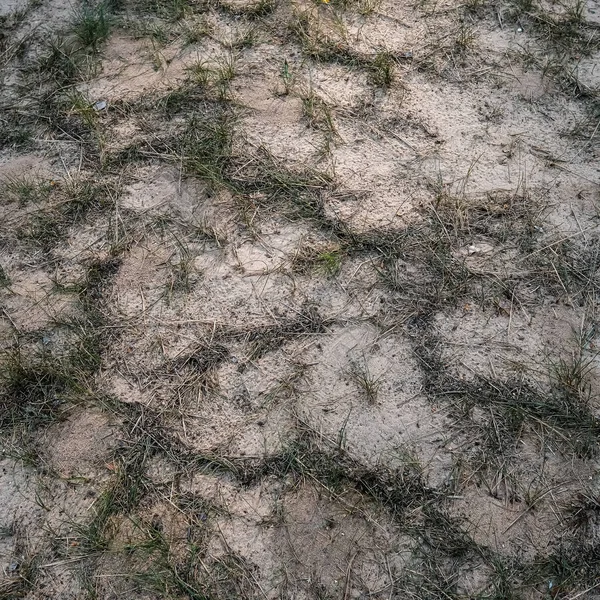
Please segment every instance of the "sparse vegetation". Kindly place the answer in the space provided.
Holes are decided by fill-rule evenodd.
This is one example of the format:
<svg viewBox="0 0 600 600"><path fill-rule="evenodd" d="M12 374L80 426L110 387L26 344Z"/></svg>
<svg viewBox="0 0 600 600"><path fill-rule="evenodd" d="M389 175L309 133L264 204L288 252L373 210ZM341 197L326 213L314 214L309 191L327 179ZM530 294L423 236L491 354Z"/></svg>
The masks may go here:
<svg viewBox="0 0 600 600"><path fill-rule="evenodd" d="M597 187L598 105L594 59L600 46L595 18L581 2L546 5L535 0L404 5L370 0L316 1L292 7L273 0L78 2L70 8L53 0L0 16L0 149L0 515L0 534L4 555L0 598L79 597L230 599L278 598L569 599L591 597L598 588L600 501L595 478L600 436L598 372L600 257Z"/></svg>
<svg viewBox="0 0 600 600"><path fill-rule="evenodd" d="M184 36L187 44L195 44L199 43L207 36L211 35L213 31L213 28L210 22L206 18L202 18L195 21L191 21L186 20L182 22L182 33Z"/></svg>
<svg viewBox="0 0 600 600"><path fill-rule="evenodd" d="M9 176L2 183L3 191L7 199L18 202L22 204L27 204L29 203L38 204L47 199L52 190L53 182L47 180L42 177L28 176Z"/></svg>
<svg viewBox="0 0 600 600"><path fill-rule="evenodd" d="M242 50L253 47L260 43L261 39L259 31L255 26L249 26L240 30L232 40L229 46L234 50Z"/></svg>
<svg viewBox="0 0 600 600"><path fill-rule="evenodd" d="M75 339L71 351L63 355L42 348L30 356L24 356L24 350L18 347L6 353L2 358L2 394L1 398L2 416L0 427L4 430L19 427L34 428L45 423L52 422L69 403L80 400L86 393L89 388L89 378L98 361L94 339L84 333L79 339Z"/></svg>
<svg viewBox="0 0 600 600"><path fill-rule="evenodd" d="M65 235L72 224L82 222L91 212L99 213L112 207L119 193L116 183L105 180L101 183L81 174L75 176L70 174L63 180L27 179L6 181L5 188L10 196L28 207L28 213L17 223L16 236L20 239L50 252Z"/></svg>

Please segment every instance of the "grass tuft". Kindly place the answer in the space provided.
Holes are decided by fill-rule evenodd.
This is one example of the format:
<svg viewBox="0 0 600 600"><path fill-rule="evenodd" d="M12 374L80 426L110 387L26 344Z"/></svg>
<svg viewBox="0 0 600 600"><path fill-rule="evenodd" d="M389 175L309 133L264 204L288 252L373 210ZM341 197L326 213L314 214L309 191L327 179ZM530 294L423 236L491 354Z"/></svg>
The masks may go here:
<svg viewBox="0 0 600 600"><path fill-rule="evenodd" d="M198 115L192 116L187 125L182 141L182 152L184 159L184 164L188 173L205 181L213 187L218 187L227 183L228 177L228 169L231 159L235 118L229 111L218 111L214 117L210 118Z"/></svg>
<svg viewBox="0 0 600 600"><path fill-rule="evenodd" d="M599 451L600 420L591 410L586 398L572 393L566 393L561 385L547 392L524 381L511 381L491 380L481 376L472 382L465 381L453 375L440 359L440 343L432 332L428 330L427 320L415 319L416 327L414 331L415 352L422 366L425 377L425 388L431 400L437 402L445 399L463 407L462 417L469 416L475 407L482 407L493 413L489 424L490 430L487 438L492 444L492 453L509 448L515 448L515 443L524 428L542 433L541 438L563 450L584 458L595 456Z"/></svg>
<svg viewBox="0 0 600 600"><path fill-rule="evenodd" d="M314 307L307 305L295 318L282 320L273 326L258 327L244 333L230 332L229 335L233 337L239 337L243 335L250 346L248 356L250 360L257 360L267 353L280 348L287 341L301 336L325 332L325 321Z"/></svg>
<svg viewBox="0 0 600 600"><path fill-rule="evenodd" d="M371 372L366 359L364 356L362 361L353 361L348 371L348 376L357 386L369 404L376 404L378 394L381 384L381 377L375 377Z"/></svg>
<svg viewBox="0 0 600 600"><path fill-rule="evenodd" d="M264 18L270 15L277 7L277 0L256 0L241 4L237 4L229 3L223 0L219 0L218 5L221 10L227 13L252 19Z"/></svg>
<svg viewBox="0 0 600 600"><path fill-rule="evenodd" d="M215 377L216 368L230 355L227 348L219 343L209 345L203 345L168 363L165 369L166 375L175 382L175 393L177 397L189 397L196 399L199 392L206 395L217 387L217 381Z"/></svg>
<svg viewBox="0 0 600 600"><path fill-rule="evenodd" d="M51 35L45 47L40 54L37 61L37 70L41 79L55 86L67 86L72 84L84 76L87 71L87 64L83 55L76 44L70 39L65 36L58 34Z"/></svg>
<svg viewBox="0 0 600 600"><path fill-rule="evenodd" d="M550 361L551 375L554 382L555 389L563 396L572 402L586 406L591 396L591 384L595 377L595 367L599 352L593 350L594 346L595 328L590 326L588 329L577 332L574 339L574 348L567 358L561 357L556 361Z"/></svg>
<svg viewBox="0 0 600 600"><path fill-rule="evenodd" d="M94 51L97 51L100 44L108 38L110 31L110 24L105 3L91 4L86 2L79 8L75 12L72 24L74 34L83 48L90 48Z"/></svg>
<svg viewBox="0 0 600 600"><path fill-rule="evenodd" d="M40 350L32 356L26 356L23 350L19 348L3 354L0 358L0 430L14 429L20 427L27 429L33 429L51 422L58 418L63 411L69 404L80 400L88 390L87 378L90 374L85 364L81 364L81 355L77 350L69 356L56 355L47 350Z"/></svg>
<svg viewBox="0 0 600 600"><path fill-rule="evenodd" d="M376 54L372 60L368 65L370 80L374 85L385 88L389 88L393 82L396 68L396 62L394 57L389 51L383 51Z"/></svg>
<svg viewBox="0 0 600 600"><path fill-rule="evenodd" d="M291 259L290 265L293 272L301 274L311 274L309 273L321 274L331 277L335 276L340 270L344 256L344 252L340 245L333 243L318 243L312 244L306 240L302 240L301 245Z"/></svg>
<svg viewBox="0 0 600 600"><path fill-rule="evenodd" d="M39 176L34 176L26 174L23 175L6 177L1 183L5 196L8 200L15 201L22 205L31 203L38 204L48 199L52 191L52 182Z"/></svg>
<svg viewBox="0 0 600 600"><path fill-rule="evenodd" d="M26 201L36 203L35 209L31 211L22 219L22 223L16 230L17 239L25 240L50 252L66 235L70 226L83 221L91 214L97 214L113 207L116 199L120 192L118 182L105 178L101 181L91 176L81 174L76 176L69 176L63 180L47 182L43 181L34 184L19 182L18 186L13 182L14 197Z"/></svg>

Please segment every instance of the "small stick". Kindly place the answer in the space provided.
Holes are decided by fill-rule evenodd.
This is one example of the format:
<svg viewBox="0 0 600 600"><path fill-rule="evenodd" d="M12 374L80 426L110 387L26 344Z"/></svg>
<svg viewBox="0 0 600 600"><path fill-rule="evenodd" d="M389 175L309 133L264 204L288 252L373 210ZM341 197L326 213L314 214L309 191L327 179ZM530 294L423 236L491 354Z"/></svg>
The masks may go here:
<svg viewBox="0 0 600 600"><path fill-rule="evenodd" d="M523 257L519 259L521 261L545 250L561 243L568 240L583 234L587 231L591 230L594 227L590 226L585 229L570 235L564 237L543 247L538 249Z"/></svg>
<svg viewBox="0 0 600 600"><path fill-rule="evenodd" d="M509 319L507 331L507 339L509 339L510 335L513 311L514 301L514 288L512 291L511 300L511 304L509 314Z"/></svg>
<svg viewBox="0 0 600 600"><path fill-rule="evenodd" d="M597 588L600 587L600 582L599 582L594 585L566 599L567 600L575 600L580 597Z"/></svg>
<svg viewBox="0 0 600 600"><path fill-rule="evenodd" d="M351 572L353 563L358 553L357 551L351 558L348 564L346 575L344 591L343 600L348 600L350 592Z"/></svg>
<svg viewBox="0 0 600 600"><path fill-rule="evenodd" d="M587 241L587 238L576 214L571 203L570 205L571 211L572 214L578 226L580 231L582 234L585 241Z"/></svg>

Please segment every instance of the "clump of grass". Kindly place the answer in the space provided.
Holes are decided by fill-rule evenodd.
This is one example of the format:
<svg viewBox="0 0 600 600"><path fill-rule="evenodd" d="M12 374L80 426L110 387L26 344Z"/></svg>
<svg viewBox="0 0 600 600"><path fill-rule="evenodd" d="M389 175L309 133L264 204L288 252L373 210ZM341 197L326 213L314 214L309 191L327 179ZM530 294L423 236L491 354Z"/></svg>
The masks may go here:
<svg viewBox="0 0 600 600"><path fill-rule="evenodd" d="M206 395L217 388L216 369L229 355L229 351L226 346L218 343L203 344L174 359L167 362L162 371L164 375L173 383L175 397L187 399L196 400L199 393Z"/></svg>
<svg viewBox="0 0 600 600"><path fill-rule="evenodd" d="M194 20L183 20L181 26L181 30L186 44L189 45L196 44L200 42L206 37L213 33L213 26L203 15L200 19Z"/></svg>
<svg viewBox="0 0 600 600"><path fill-rule="evenodd" d="M188 86L182 88L180 93L185 93L190 84L201 86L207 91L217 91L216 97L222 101L228 100L227 93L229 85L236 75L235 56L232 54L228 54L215 63L209 63L204 61L198 62L187 68L189 79Z"/></svg>
<svg viewBox="0 0 600 600"><path fill-rule="evenodd" d="M238 4L230 4L222 0L219 0L218 4L219 8L225 12L238 16L243 16L251 19L264 18L271 14L277 6L277 0L258 0L240 5Z"/></svg>
<svg viewBox="0 0 600 600"><path fill-rule="evenodd" d="M485 0L468 0L465 5L466 10L470 13L476 15L480 15L482 12L482 10L485 6Z"/></svg>
<svg viewBox="0 0 600 600"><path fill-rule="evenodd" d="M184 84L179 88L171 91L160 99L157 103L158 107L162 110L167 118L172 118L181 114L186 111L193 111L204 104L208 109L211 102L211 92L213 88L213 79L212 81L213 70L199 63L189 69L189 81Z"/></svg>
<svg viewBox="0 0 600 600"><path fill-rule="evenodd" d="M77 140L85 151L85 161L96 162L104 147L104 139L100 125L100 118L89 100L74 87L78 81L92 75L98 64L98 58L84 49L79 48L71 41L59 38L60 47L54 46L55 41L49 41L49 47L40 56L36 75L40 93L32 101L32 105L35 109L37 119L43 122L44 128L51 131L63 139Z"/></svg>
<svg viewBox="0 0 600 600"><path fill-rule="evenodd" d="M387 51L378 52L368 65L370 80L374 85L385 88L389 88L393 82L395 73L396 63L394 55Z"/></svg>
<svg viewBox="0 0 600 600"><path fill-rule="evenodd" d="M143 8L161 18L174 22L181 20L187 15L188 15L191 9L190 4L185 0L144 0Z"/></svg>
<svg viewBox="0 0 600 600"><path fill-rule="evenodd" d="M98 113L93 109L93 104L87 97L77 90L70 90L65 96L65 108L68 108L69 115L76 115L88 130L93 131L97 129L98 123Z"/></svg>
<svg viewBox="0 0 600 600"><path fill-rule="evenodd" d="M252 569L243 558L231 552L217 558L205 557L208 541L207 525L190 519L185 539L178 540L166 535L160 520L151 521L134 519L137 540L127 546L126 551L141 568L129 576L131 580L145 589L154 590L162 595L175 595L199 600L206 598L244 598L251 597L256 593L258 588L252 576ZM201 570L199 564L204 565Z"/></svg>
<svg viewBox="0 0 600 600"><path fill-rule="evenodd" d="M120 193L119 183L106 178L100 181L93 176L73 176L66 179L61 187L60 191L64 199L62 214L67 224L80 221L92 210L100 211L112 208L116 199Z"/></svg>
<svg viewBox="0 0 600 600"><path fill-rule="evenodd" d="M16 148L21 149L28 146L31 142L34 135L32 128L27 124L21 122L22 119L17 118L13 119L8 119L8 118L0 123L0 149L9 148Z"/></svg>
<svg viewBox="0 0 600 600"><path fill-rule="evenodd" d="M91 211L101 211L112 206L119 193L118 184L107 177L101 182L90 176L84 174L75 176L68 175L64 180L52 181L48 186L53 202L42 202L35 211L29 213L21 226L17 229L17 237L40 247L49 252L65 237L69 226L86 218Z"/></svg>
<svg viewBox="0 0 600 600"><path fill-rule="evenodd" d="M310 88L308 92L301 96L303 112L309 127L322 132L324 136L323 145L321 149L321 155L326 156L330 154L331 147L337 139L341 139L337 131L331 108L327 103Z"/></svg>
<svg viewBox="0 0 600 600"><path fill-rule="evenodd" d="M575 403L587 404L591 395L591 383L595 375L595 365L599 352L592 350L595 333L594 326L582 329L574 335L574 347L567 358L561 357L556 361L550 361L551 376L557 391L566 397L571 398Z"/></svg>
<svg viewBox="0 0 600 600"><path fill-rule="evenodd" d="M215 85L218 99L222 101L230 100L230 85L236 75L235 55L229 54L221 59L217 67Z"/></svg>
<svg viewBox="0 0 600 600"><path fill-rule="evenodd" d="M585 20L585 2L577 0L571 2L549 5L531 0L518 0L511 3L505 15L507 19L517 22L536 37L543 45L546 51L546 55L562 61L592 54L600 45L594 26Z"/></svg>
<svg viewBox="0 0 600 600"><path fill-rule="evenodd" d="M19 202L22 206L31 203L38 204L48 199L53 189L53 182L43 177L25 174L21 175L8 176L2 180L1 185L6 197L10 200Z"/></svg>
<svg viewBox="0 0 600 600"><path fill-rule="evenodd" d="M51 252L64 237L64 230L61 224L60 214L56 211L50 210L42 210L28 217L27 222L16 230L16 234L17 238L33 245L39 247L47 253Z"/></svg>
<svg viewBox="0 0 600 600"><path fill-rule="evenodd" d="M155 444L145 436L141 435L126 447L118 450L113 460L116 476L109 487L100 495L94 503L92 519L85 525L77 525L75 529L79 542L79 550L87 553L103 551L109 547L110 540L114 532L112 526L112 516L119 514L128 514L136 507L148 491L148 483L144 474L147 462L156 452Z"/></svg>
<svg viewBox="0 0 600 600"><path fill-rule="evenodd" d="M588 492L580 492L576 500L570 503L567 509L567 524L573 531L578 538L582 540L584 544L594 543L595 533L595 529L600 522L600 494L590 491Z"/></svg>
<svg viewBox="0 0 600 600"><path fill-rule="evenodd" d="M577 541L563 541L555 551L548 556L539 555L528 570L532 580L543 585L555 597L583 597L596 588L598 583L597 574L600 567L600 554L596 544L587 545Z"/></svg>
<svg viewBox="0 0 600 600"><path fill-rule="evenodd" d="M163 453L177 461L179 455L176 451L182 452L176 441L170 439L165 433L160 416L147 408L142 409L139 405L124 403L115 397L96 394L93 399L104 409L115 415L124 425L127 431L126 443L121 444L114 451L111 462L113 467L114 477L93 504L91 518L87 523L74 525L79 543L76 552L87 556L90 552L101 552L110 547L110 543L118 525L117 515L123 515L135 520L134 511L148 494L157 490L146 477L148 463L155 455ZM186 455L180 459L189 463L190 457Z"/></svg>
<svg viewBox="0 0 600 600"><path fill-rule="evenodd" d="M58 34L53 34L49 39L45 47L38 58L37 65L37 71L43 80L57 86L67 86L72 84L82 77L88 70L89 64L85 56L74 42L66 36Z"/></svg>
<svg viewBox="0 0 600 600"><path fill-rule="evenodd" d="M335 132L331 107L311 88L307 92L301 95L303 116L305 117L309 126L316 129L323 130L333 133Z"/></svg>
<svg viewBox="0 0 600 600"><path fill-rule="evenodd" d="M104 293L110 284L112 279L116 276L121 266L121 259L114 257L101 261L93 262L87 266L86 276L82 292L81 299L84 308L87 314L94 311L98 310L99 306L103 301Z"/></svg>
<svg viewBox="0 0 600 600"><path fill-rule="evenodd" d="M374 266L382 279L399 300L403 298L406 308L411 305L418 313L442 306L455 306L462 300L475 297L482 305L493 304L495 298L506 296L513 301L513 288L499 278L491 279L474 269L464 249L480 236L504 245L509 240L527 253L535 248L543 207L527 194L490 194L484 198L467 198L464 191L453 195L447 188L438 190L436 201L424 211L424 218L421 222L398 230L378 229L358 234L333 223L329 223L346 254L366 253L375 255ZM523 257L528 261L548 260L546 254L542 257L535 251L531 258Z"/></svg>
<svg viewBox="0 0 600 600"><path fill-rule="evenodd" d="M75 12L72 24L73 32L83 48L90 48L96 52L100 44L108 38L110 31L110 24L105 3L93 4L86 2L79 8Z"/></svg>
<svg viewBox="0 0 600 600"><path fill-rule="evenodd" d="M67 405L85 396L89 388L85 381L90 374L83 354L84 349L74 348L71 353L64 356L54 354L44 348L31 355L26 355L22 349L18 347L7 352L1 357L0 368L0 431L20 427L32 430L56 420Z"/></svg>
<svg viewBox="0 0 600 600"><path fill-rule="evenodd" d="M477 37L475 30L472 27L465 23L461 23L456 32L454 40L455 49L460 53L465 53L469 50L474 47Z"/></svg>
<svg viewBox="0 0 600 600"><path fill-rule="evenodd" d="M535 247L535 241L539 234L546 205L531 194L521 183L513 193L499 192L492 192L480 197L467 197L465 190L470 173L460 181L454 190L442 182L437 182L431 186L436 198L429 209L429 218L449 242L458 247L467 244L474 236L488 238L503 244L512 239L522 252L531 252Z"/></svg>
<svg viewBox="0 0 600 600"><path fill-rule="evenodd" d="M234 54L231 53L224 56L218 61L217 66L217 81L223 84L227 84L231 82L236 75L236 69L235 58Z"/></svg>
<svg viewBox="0 0 600 600"><path fill-rule="evenodd" d="M313 58L327 62L335 62L351 66L359 66L360 62L344 38L343 31L341 36L335 36L321 28L318 19L311 11L304 11L295 14L294 18L289 26L291 32L299 41L305 54Z"/></svg>
<svg viewBox="0 0 600 600"><path fill-rule="evenodd" d="M598 289L598 276L600 272L600 249L598 245L598 239L594 237L583 243L576 243L570 240L561 240L557 243L548 245L544 252L534 250L531 255L525 257L524 262L531 264L538 279L550 292L570 303L584 305L588 297L594 297Z"/></svg>
<svg viewBox="0 0 600 600"><path fill-rule="evenodd" d="M375 404L377 400L378 395L381 385L381 377L375 377L371 372L367 360L363 357L363 361L352 361L347 373L349 378L355 383L369 404Z"/></svg>
<svg viewBox="0 0 600 600"><path fill-rule="evenodd" d="M193 82L201 86L206 86L210 84L213 79L215 74L215 70L211 66L204 62L198 62L188 67L188 72L190 77Z"/></svg>
<svg viewBox="0 0 600 600"><path fill-rule="evenodd" d="M26 547L26 543L18 539L13 552L14 556L19 558L15 562L16 568L14 572L4 577L0 581L0 600L12 600L25 597L34 587L37 578L40 572L40 556L33 553L31 548Z"/></svg>
<svg viewBox="0 0 600 600"><path fill-rule="evenodd" d="M351 67L366 69L372 84L389 89L394 79L396 64L396 58L391 52L383 50L372 56L362 54L356 51L348 40L347 31L341 22L335 22L334 27L325 27L321 25L319 17L310 11L297 12L289 27L291 32L299 41L305 54L315 59L342 64Z"/></svg>
<svg viewBox="0 0 600 600"><path fill-rule="evenodd" d="M310 255L299 256L294 260L295 266L300 266L301 270L303 264L312 266L317 273L322 273L330 277L335 276L340 270L342 263L342 252L338 249L331 250L326 250Z"/></svg>
<svg viewBox="0 0 600 600"><path fill-rule="evenodd" d="M219 111L210 118L198 115L192 116L188 122L182 141L182 152L184 159L184 165L188 173L205 181L215 188L227 183L228 177L228 168L231 163L233 136L235 121L234 115L228 111Z"/></svg>
<svg viewBox="0 0 600 600"><path fill-rule="evenodd" d="M294 76L286 59L284 59L280 70L280 77L282 81L284 88L283 95L289 95L290 92L294 83Z"/></svg>
<svg viewBox="0 0 600 600"><path fill-rule="evenodd" d="M456 255L446 232L434 220L396 231L375 230L361 234L357 234L342 230L337 232L348 254L365 253L375 253L378 259L374 264L376 269L383 280L398 296L406 299L409 304L419 304L419 311L424 311L428 307L454 305L471 293L475 278L462 257ZM414 276L418 271L419 277Z"/></svg>
<svg viewBox="0 0 600 600"><path fill-rule="evenodd" d="M244 196L249 197L254 204L260 207L270 208L287 209L290 216L311 219L318 223L323 223L328 220L325 212L322 192L330 186L330 176L317 171L306 169L298 172L281 166L281 162L262 146L249 157L245 157L242 169L238 169L232 172L229 178L231 186Z"/></svg>
<svg viewBox="0 0 600 600"><path fill-rule="evenodd" d="M478 450L468 457L463 466L468 467L469 475L476 481L478 486L483 487L491 497L496 498L502 496L505 502L510 503L521 500L521 487L518 479L513 472L514 466L518 460L519 442L525 423L523 414L511 411L503 411L494 406L488 406L489 417L485 414L478 424L472 426L473 432L479 442Z"/></svg>
<svg viewBox="0 0 600 600"><path fill-rule="evenodd" d="M108 38L110 31L110 21L107 3L86 2L74 11L70 26L67 30L52 34L43 44L37 57L26 70L29 75L35 75L41 92L35 100L40 114L46 116L56 110L55 104L61 102L61 96L77 82L94 73L98 63L100 45Z"/></svg>
<svg viewBox="0 0 600 600"><path fill-rule="evenodd" d="M244 7L244 14L251 18L265 17L269 15L274 11L277 6L277 0L258 0L257 2L251 3Z"/></svg>
<svg viewBox="0 0 600 600"><path fill-rule="evenodd" d="M255 26L244 27L241 31L238 31L236 35L229 44L230 48L237 50L241 50L255 46L261 41L260 32Z"/></svg>
<svg viewBox="0 0 600 600"><path fill-rule="evenodd" d="M322 191L328 187L330 178L325 174L312 171L295 172L282 166L280 161L264 148L260 147L249 155L234 155L233 146L236 118L234 113L226 107L215 107L211 116L194 115L188 122L180 142L180 150L185 168L188 174L202 179L214 188L225 187L256 205L264 207L287 207L298 216L321 220L325 219Z"/></svg>
<svg viewBox="0 0 600 600"><path fill-rule="evenodd" d="M324 332L326 323L319 313L314 307L306 306L295 318L282 320L271 326L257 327L245 332L229 332L228 336L243 337L249 345L248 360L257 360L269 352L279 349L289 340L301 336L318 334Z"/></svg>
<svg viewBox="0 0 600 600"><path fill-rule="evenodd" d="M157 20L132 20L125 20L122 26L128 29L136 39L150 38L153 43L153 48L156 49L156 45L163 46L173 39L173 34L175 30L167 31L167 27L165 23ZM180 26L185 39L188 28L194 28L194 23L189 23L183 22Z"/></svg>
<svg viewBox="0 0 600 600"><path fill-rule="evenodd" d="M355 10L360 14L364 16L370 15L376 12L381 5L381 0L332 0L326 3L333 7L340 8L343 10ZM324 0L315 0L315 4L318 6L322 6Z"/></svg>
<svg viewBox="0 0 600 600"><path fill-rule="evenodd" d="M163 142L166 151L183 164L186 174L203 180L213 189L225 188L234 193L241 204L261 208L282 208L287 210L289 216L309 218L322 222L327 221L324 208L323 192L331 187L331 177L315 170L304 168L296 170L282 166L282 161L271 154L266 148L262 147L246 152L241 139L234 134L238 116L229 102L203 100L201 105L204 110L193 113L175 139ZM184 89L184 97L170 95L166 100L170 104L175 102L178 107L186 104L190 97ZM211 72L204 65L197 65L197 76L204 82Z"/></svg>
<svg viewBox="0 0 600 600"><path fill-rule="evenodd" d="M195 270L194 263L195 258L189 249L182 244L178 243L177 259L171 263L170 281L168 283L168 297L170 298L174 292L190 292L194 280L194 274Z"/></svg>

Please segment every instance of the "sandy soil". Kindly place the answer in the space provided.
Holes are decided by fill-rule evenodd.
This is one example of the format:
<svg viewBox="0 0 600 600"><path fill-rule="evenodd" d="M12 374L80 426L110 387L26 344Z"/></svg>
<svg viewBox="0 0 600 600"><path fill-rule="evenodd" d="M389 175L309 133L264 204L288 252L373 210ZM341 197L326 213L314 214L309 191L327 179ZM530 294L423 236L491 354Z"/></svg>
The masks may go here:
<svg viewBox="0 0 600 600"><path fill-rule="evenodd" d="M600 564L600 414L598 292L600 286L599 3L332 0L328 2L116 2L105 7L109 27L97 42L83 43L80 8L60 0L0 4L0 352L0 441L0 598L221 598L360 599L423 598L600 598L597 575Z"/></svg>

